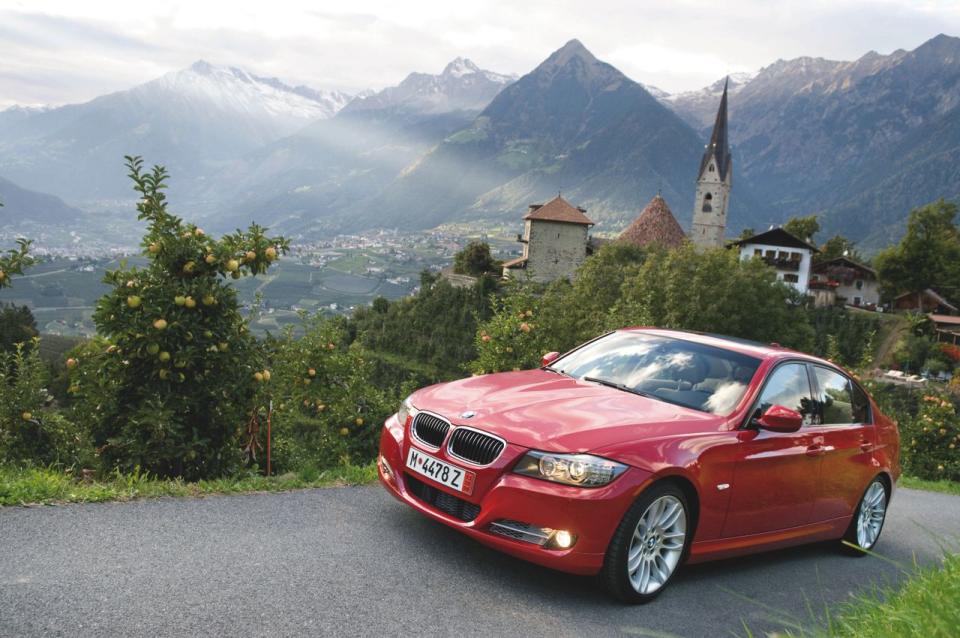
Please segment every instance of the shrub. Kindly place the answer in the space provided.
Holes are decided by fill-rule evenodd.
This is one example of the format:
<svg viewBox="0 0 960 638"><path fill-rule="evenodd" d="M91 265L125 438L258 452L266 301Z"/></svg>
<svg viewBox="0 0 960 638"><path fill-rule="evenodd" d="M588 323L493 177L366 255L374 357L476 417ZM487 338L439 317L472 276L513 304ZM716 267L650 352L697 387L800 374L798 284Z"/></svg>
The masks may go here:
<svg viewBox="0 0 960 638"><path fill-rule="evenodd" d="M955 407L948 398L932 394L922 396L918 418L901 423L901 437L907 452L904 456L904 469L909 475L924 479L960 481L960 454L957 449L960 444L960 425Z"/></svg>
<svg viewBox="0 0 960 638"><path fill-rule="evenodd" d="M290 332L272 344L272 378L264 384L265 402L272 401L276 409L273 416L273 461L278 471L343 464L367 462L375 457L382 423L397 407L402 396L397 393L382 389L371 382L373 366L358 347L345 347L345 330L334 322L313 316L307 323L304 336L295 340Z"/></svg>
<svg viewBox="0 0 960 638"><path fill-rule="evenodd" d="M386 307L380 302L375 308L358 308L348 322L347 329L367 350L394 355L399 359L411 362L415 367L425 365L436 369L436 380L455 378L464 375L465 364L475 357L474 339L478 323L488 318L491 312L491 296L497 285L490 277L481 277L474 285L466 287L453 287L445 278L436 280L429 276L422 278L422 287L417 295L392 302Z"/></svg>
<svg viewBox="0 0 960 638"><path fill-rule="evenodd" d="M23 464L43 464L60 463L65 465L90 464L93 459L92 449L86 436L71 422L54 410L45 407L52 399L46 389L47 376L45 367L40 357L35 341L29 349L23 344L18 344L12 352L0 351L0 462Z"/></svg>
<svg viewBox="0 0 960 638"><path fill-rule="evenodd" d="M471 371L477 374L532 368L538 366L545 347L545 340L549 337L543 333L537 321L537 299L531 294L520 291L497 301L494 316L480 327L475 338L478 357L471 365Z"/></svg>
<svg viewBox="0 0 960 638"><path fill-rule="evenodd" d="M856 313L843 308L830 307L811 309L807 311L814 333L811 353L833 360L840 365L852 367L872 364L872 360L875 337L880 325L878 318L862 313Z"/></svg>
<svg viewBox="0 0 960 638"><path fill-rule="evenodd" d="M960 481L960 422L957 405L948 393L941 394L931 389L920 390L879 382L867 382L867 386L882 412L898 422L901 438L901 455L904 472L910 476L923 479Z"/></svg>
<svg viewBox="0 0 960 638"><path fill-rule="evenodd" d="M16 344L30 344L32 339L37 336L36 322L31 311L27 306L5 305L0 305L0 350L8 352L13 350Z"/></svg>
<svg viewBox="0 0 960 638"><path fill-rule="evenodd" d="M12 275L22 275L24 270L36 261L29 254L30 240L22 239L17 239L18 248L8 250L5 255L0 254L0 289L11 286L11 279Z"/></svg>
<svg viewBox="0 0 960 638"><path fill-rule="evenodd" d="M687 244L675 250L652 250L635 276L624 281L620 301L612 316L612 326L643 325L719 333L764 342L775 342L802 350L809 350L813 333L799 294L789 285L777 281L775 271L758 258L742 260L736 251L721 249L699 252L691 245Z"/></svg>
<svg viewBox="0 0 960 638"><path fill-rule="evenodd" d="M941 351L946 358L954 365L960 365L960 346L946 343L942 343L940 346Z"/></svg>
<svg viewBox="0 0 960 638"><path fill-rule="evenodd" d="M235 289L224 280L263 273L288 246L283 238L266 236L264 229L254 224L245 232L239 231L216 240L168 212L165 195L167 174L161 166L144 174L140 158L127 158L134 190L140 194L138 219L149 222L143 245L150 264L144 269L122 267L107 274L104 281L113 287L98 303L93 317L102 339L84 348L71 364L71 389L77 400L76 414L86 420L105 465L129 472L138 467L155 475L193 479L225 474L239 463L238 431L253 407L256 373L262 369L261 356L239 310Z"/></svg>

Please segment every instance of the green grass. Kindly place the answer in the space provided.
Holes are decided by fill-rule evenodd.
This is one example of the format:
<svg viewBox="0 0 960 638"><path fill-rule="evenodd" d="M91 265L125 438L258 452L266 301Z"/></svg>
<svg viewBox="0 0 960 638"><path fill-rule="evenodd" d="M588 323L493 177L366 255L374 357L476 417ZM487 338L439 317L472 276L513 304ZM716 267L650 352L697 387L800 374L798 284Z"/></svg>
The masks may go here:
<svg viewBox="0 0 960 638"><path fill-rule="evenodd" d="M115 501L171 496L176 497L194 497L206 495L257 492L273 492L309 488L365 484L376 479L376 465L371 463L363 466L342 466L320 471L311 469L269 477L252 474L226 478L193 482L153 478L144 473L122 474L118 472L105 478L85 482L62 470L41 468L0 468L0 506L15 505Z"/></svg>
<svg viewBox="0 0 960 638"><path fill-rule="evenodd" d="M898 483L899 487L945 493L960 496L960 483L947 480L927 480L906 476L902 476Z"/></svg>
<svg viewBox="0 0 960 638"><path fill-rule="evenodd" d="M798 635L814 636L880 638L932 638L957 636L960 629L960 554L948 554L940 568L933 567L920 569L898 590L891 589L877 590L862 596L842 607L837 615L831 618L826 629L811 633L802 633Z"/></svg>

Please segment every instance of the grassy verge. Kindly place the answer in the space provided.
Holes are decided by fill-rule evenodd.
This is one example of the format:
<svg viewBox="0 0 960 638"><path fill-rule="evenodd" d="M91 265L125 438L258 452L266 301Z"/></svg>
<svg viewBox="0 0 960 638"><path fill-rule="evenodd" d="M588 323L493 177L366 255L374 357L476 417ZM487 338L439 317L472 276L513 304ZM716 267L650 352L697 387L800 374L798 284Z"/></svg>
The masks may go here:
<svg viewBox="0 0 960 638"><path fill-rule="evenodd" d="M941 480L937 481L921 479L907 476L902 476L897 484L901 487L945 493L955 495L960 495L960 482L956 482L947 480Z"/></svg>
<svg viewBox="0 0 960 638"><path fill-rule="evenodd" d="M83 482L60 470L40 468L0 468L0 505L48 504L53 503L118 501L166 496L183 497L265 491L272 492L308 488L369 483L376 478L376 465L372 463L362 466L342 466L321 471L311 470L268 477L253 474L219 479L190 482L154 478L142 473L112 475L105 479Z"/></svg>
<svg viewBox="0 0 960 638"><path fill-rule="evenodd" d="M934 567L921 569L899 590L878 590L842 607L839 614L831 619L826 630L816 633L800 635L812 636L890 638L924 638L955 637L960 627L960 554L949 554L944 561L941 569Z"/></svg>

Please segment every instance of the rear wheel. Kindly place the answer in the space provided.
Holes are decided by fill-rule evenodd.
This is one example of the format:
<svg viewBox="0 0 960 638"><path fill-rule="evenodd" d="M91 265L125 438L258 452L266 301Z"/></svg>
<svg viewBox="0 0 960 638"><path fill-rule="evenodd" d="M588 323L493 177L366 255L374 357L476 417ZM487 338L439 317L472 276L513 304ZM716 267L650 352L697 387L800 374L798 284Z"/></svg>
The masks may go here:
<svg viewBox="0 0 960 638"><path fill-rule="evenodd" d="M884 523L889 496L886 485L881 478L877 477L868 486L859 504L852 520L843 538L845 542L842 546L843 550L854 556L862 556L866 553L860 550L871 550L878 541Z"/></svg>
<svg viewBox="0 0 960 638"><path fill-rule="evenodd" d="M656 597L666 586L684 557L689 539L688 530L691 520L688 504L682 491L672 484L664 483L652 487L641 495L628 511L618 527L608 549L600 576L603 586L615 597L628 603L645 603Z"/></svg>

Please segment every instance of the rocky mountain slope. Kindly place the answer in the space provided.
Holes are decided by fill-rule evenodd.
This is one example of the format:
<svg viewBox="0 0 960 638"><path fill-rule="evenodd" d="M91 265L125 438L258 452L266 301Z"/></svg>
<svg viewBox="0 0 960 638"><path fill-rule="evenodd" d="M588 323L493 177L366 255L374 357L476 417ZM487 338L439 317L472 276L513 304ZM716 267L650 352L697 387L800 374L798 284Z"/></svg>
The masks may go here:
<svg viewBox="0 0 960 638"><path fill-rule="evenodd" d="M351 221L359 227L381 219L409 227L428 227L444 222L482 219L519 220L529 203L547 200L561 189L566 199L589 209L591 218L602 222L601 228L621 228L659 189L679 212L692 208L693 188L703 143L695 131L638 84L613 67L596 59L579 41L573 40L547 58L543 63L499 94L472 123L451 135L408 168L373 201L352 211Z"/></svg>

